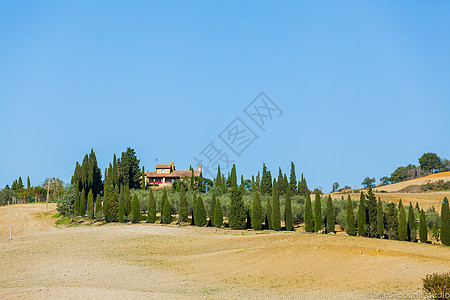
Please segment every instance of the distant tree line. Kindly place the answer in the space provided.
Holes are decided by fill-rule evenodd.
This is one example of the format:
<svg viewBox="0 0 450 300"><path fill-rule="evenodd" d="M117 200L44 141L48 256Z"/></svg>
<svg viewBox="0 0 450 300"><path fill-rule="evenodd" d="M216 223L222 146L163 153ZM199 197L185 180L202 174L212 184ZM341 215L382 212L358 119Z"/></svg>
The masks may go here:
<svg viewBox="0 0 450 300"><path fill-rule="evenodd" d="M302 223L306 232L314 233L335 233L336 223L351 236L356 235L365 237L427 242L429 229L436 239L440 238L445 245L449 244L449 222L448 201L444 198L440 218L434 208L425 211L421 210L418 205L405 207L401 201L398 205L377 200L370 186L367 193L361 192L359 202L349 199L332 199L330 195L324 197L317 188L314 192L314 201L311 200L311 193L303 175L297 180L293 161L289 177L278 167L278 174L274 179L264 163L261 172L246 181L242 175L238 178L235 164L226 177L218 167L216 178L203 187L195 176L175 183L171 189L157 190L146 189L142 181L143 176L133 149L128 148L117 161L115 154L105 173L102 192L95 194L89 173L94 179L97 167L93 150L81 166L77 164L71 185L63 198L58 204L58 210L65 214L71 214L108 222L141 222L169 224L173 222L198 226L230 227L231 229L282 230L292 231Z"/></svg>
<svg viewBox="0 0 450 300"><path fill-rule="evenodd" d="M63 196L65 191L64 182L58 178L53 177L51 178L46 178L44 182L41 185L33 186L31 184L29 176L27 178L27 183L26 187L25 187L21 177L14 180L11 186L7 185L2 189L0 191L0 205L7 205L7 203L14 204L22 203L39 202L45 201L47 196L47 189L49 189L49 193L50 201L56 201Z"/></svg>
<svg viewBox="0 0 450 300"><path fill-rule="evenodd" d="M447 171L450 171L450 161L447 159L439 157L436 153L428 152L430 153L425 153L418 159L419 165L410 164L407 166L401 166L396 169L390 176L385 176L380 178L380 182L385 185L390 184L396 183L417 178L428 174Z"/></svg>

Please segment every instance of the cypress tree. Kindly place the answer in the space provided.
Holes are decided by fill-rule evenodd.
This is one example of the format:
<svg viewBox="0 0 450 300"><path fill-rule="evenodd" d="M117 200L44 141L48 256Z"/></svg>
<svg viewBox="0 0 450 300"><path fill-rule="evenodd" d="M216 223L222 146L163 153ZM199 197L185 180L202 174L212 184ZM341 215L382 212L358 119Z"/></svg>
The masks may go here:
<svg viewBox="0 0 450 300"><path fill-rule="evenodd" d="M218 228L220 228L223 224L223 215L221 203L219 198L217 198L215 202L214 215L214 226Z"/></svg>
<svg viewBox="0 0 450 300"><path fill-rule="evenodd" d="M86 204L87 206L86 199L86 194L84 188L81 193L80 204L80 211L79 211L81 216L84 217L86 213Z"/></svg>
<svg viewBox="0 0 450 300"><path fill-rule="evenodd" d="M123 192L119 194L119 198L118 215L118 221L122 223L125 223L125 193Z"/></svg>
<svg viewBox="0 0 450 300"><path fill-rule="evenodd" d="M354 236L356 232L355 231L355 218L353 208L353 204L350 195L348 195L347 204L347 208L346 227L346 233L351 236Z"/></svg>
<svg viewBox="0 0 450 300"><path fill-rule="evenodd" d="M420 216L419 221L420 221L419 226L419 236L420 240L422 243L426 243L428 239L428 231L427 226L425 212L424 214L423 208L420 212Z"/></svg>
<svg viewBox="0 0 450 300"><path fill-rule="evenodd" d="M24 185L23 184L22 178L19 176L18 182L18 186L20 190L23 189Z"/></svg>
<svg viewBox="0 0 450 300"><path fill-rule="evenodd" d="M365 197L363 192L361 191L360 197L360 201L358 209L358 236L365 236L366 234L366 203Z"/></svg>
<svg viewBox="0 0 450 300"><path fill-rule="evenodd" d="M89 219L94 219L94 202L92 188L89 192L88 196L87 209L87 214Z"/></svg>
<svg viewBox="0 0 450 300"><path fill-rule="evenodd" d="M253 229L256 230L261 230L262 226L262 216L263 218L262 211L262 207L259 194L260 193L256 192L254 194L252 206L252 211L251 209L252 215L251 220L252 224L251 224Z"/></svg>
<svg viewBox="0 0 450 300"><path fill-rule="evenodd" d="M197 200L196 194L194 191L192 200L192 204L191 217L192 215L191 221L191 225L195 225L195 212L197 204L196 202Z"/></svg>
<svg viewBox="0 0 450 300"><path fill-rule="evenodd" d="M279 185L283 185L283 181L276 183L274 179L274 181L272 195L272 229L278 232L281 228L281 224L280 207L278 191L279 191Z"/></svg>
<svg viewBox="0 0 450 300"><path fill-rule="evenodd" d="M201 196L198 196L196 200L195 215L195 225L201 227L205 226L207 223L206 216L206 212L203 200L202 200Z"/></svg>
<svg viewBox="0 0 450 300"><path fill-rule="evenodd" d="M308 232L313 232L313 220L312 205L310 195L308 192L306 195L305 208L304 215L305 227L305 231Z"/></svg>
<svg viewBox="0 0 450 300"><path fill-rule="evenodd" d="M417 238L416 225L416 218L413 209L412 203L410 201L410 205L408 210L408 214L407 231L408 240L412 242L415 242Z"/></svg>
<svg viewBox="0 0 450 300"><path fill-rule="evenodd" d="M246 194L245 193L244 180L243 175L241 175L241 176L241 183L239 187L242 195Z"/></svg>
<svg viewBox="0 0 450 300"><path fill-rule="evenodd" d="M261 184L260 191L261 189L261 194L271 194L272 192L272 178L270 172L271 171L268 171L264 163L263 164L263 168L262 173Z"/></svg>
<svg viewBox="0 0 450 300"><path fill-rule="evenodd" d="M142 167L141 178L141 186L142 190L145 190L146 188L146 177L145 175L144 166Z"/></svg>
<svg viewBox="0 0 450 300"><path fill-rule="evenodd" d="M169 202L167 197L166 196L163 200L162 204L161 223L164 224L170 224L171 222L171 207L170 202Z"/></svg>
<svg viewBox="0 0 450 300"><path fill-rule="evenodd" d="M298 191L297 190L297 183L295 171L295 166L293 162L291 161L290 179L289 183L292 195L296 195Z"/></svg>
<svg viewBox="0 0 450 300"><path fill-rule="evenodd" d="M130 216L131 214L131 206L132 208L131 201L132 203L131 199L130 188L129 190L128 186L125 186L126 193L125 196L125 211L127 216Z"/></svg>
<svg viewBox="0 0 450 300"><path fill-rule="evenodd" d="M75 214L78 215L80 211L80 193L78 189L78 188L75 189L76 191L74 203L74 207L73 209Z"/></svg>
<svg viewBox="0 0 450 300"><path fill-rule="evenodd" d="M118 195L115 188L113 187L112 182L106 185L105 188L104 204L103 211L105 218L106 222L113 222L117 220L118 214Z"/></svg>
<svg viewBox="0 0 450 300"><path fill-rule="evenodd" d="M367 196L367 207L368 219L367 229L369 237L376 237L377 235L377 203L376 198L373 192L372 187L369 186L369 188L366 198Z"/></svg>
<svg viewBox="0 0 450 300"><path fill-rule="evenodd" d="M160 200L160 218L161 216L160 223L163 224L164 224L164 220L165 221L163 216L164 212L164 205L166 204L166 200L168 200L167 191L168 190L164 189Z"/></svg>
<svg viewBox="0 0 450 300"><path fill-rule="evenodd" d="M320 194L318 190L317 189L315 193L314 212L314 222L315 232L318 232L322 230L322 214L321 203Z"/></svg>
<svg viewBox="0 0 450 300"><path fill-rule="evenodd" d="M279 166L279 171L277 183L277 187L278 195L280 195L284 193L284 184L283 186L284 179L282 171L280 167Z"/></svg>
<svg viewBox="0 0 450 300"><path fill-rule="evenodd" d="M246 222L245 229L249 229L252 228L251 223L251 214L250 209L247 209L246 207Z"/></svg>
<svg viewBox="0 0 450 300"><path fill-rule="evenodd" d="M220 191L222 187L222 176L220 168L220 166L218 166L217 174L214 184L214 186L218 189L216 190ZM214 207L213 210L215 209Z"/></svg>
<svg viewBox="0 0 450 300"><path fill-rule="evenodd" d="M377 205L377 235L379 238L383 238L384 234L384 213L383 211L381 199L379 197Z"/></svg>
<svg viewBox="0 0 450 300"><path fill-rule="evenodd" d="M293 231L292 211L291 198L291 188L289 185L288 188L286 190L285 217L285 226L287 231Z"/></svg>
<svg viewBox="0 0 450 300"><path fill-rule="evenodd" d="M446 197L445 197L442 204L441 211L441 221L440 219L441 232L440 234L442 243L447 246L450 246L450 218L449 203Z"/></svg>
<svg viewBox="0 0 450 300"><path fill-rule="evenodd" d="M95 219L98 220L102 220L103 216L102 211L102 204L101 195L99 194L97 194L95 201Z"/></svg>
<svg viewBox="0 0 450 300"><path fill-rule="evenodd" d="M309 195L309 191L308 189L306 180L303 175L303 172L301 175L301 179L298 183L298 190L299 194L306 197L307 192Z"/></svg>
<svg viewBox="0 0 450 300"><path fill-rule="evenodd" d="M134 195L132 202L131 223L139 223L140 221L140 207L137 195Z"/></svg>
<svg viewBox="0 0 450 300"><path fill-rule="evenodd" d="M399 212L399 216L398 235L398 239L401 241L406 241L407 239L407 233L406 214L404 208L402 204L402 201L400 200L398 208Z"/></svg>
<svg viewBox="0 0 450 300"><path fill-rule="evenodd" d="M266 217L265 224L267 228L267 229L272 230L272 209L270 201L270 199L268 196L267 200L266 213Z"/></svg>
<svg viewBox="0 0 450 300"><path fill-rule="evenodd" d="M149 193L148 205L147 218L147 222L150 223L155 223L156 221L156 204L152 190L150 188ZM183 191L185 190L183 189L182 189Z"/></svg>
<svg viewBox="0 0 450 300"><path fill-rule="evenodd" d="M216 198L216 194L214 193L213 193L211 201L211 206L209 212L209 217L211 221L211 223L214 227L215 222L214 224L214 214Z"/></svg>
<svg viewBox="0 0 450 300"><path fill-rule="evenodd" d="M237 178L236 167L234 163L231 171L231 185L229 186L233 187L237 187Z"/></svg>
<svg viewBox="0 0 450 300"><path fill-rule="evenodd" d="M246 224L246 213L241 193L236 187L233 187L231 191L230 200L230 205L228 213L228 217L229 223L230 228L235 230L244 229Z"/></svg>
<svg viewBox="0 0 450 300"><path fill-rule="evenodd" d="M398 214L394 203L389 203L388 205L387 203L386 222L386 234L388 235L389 239L397 239L398 237Z"/></svg>
<svg viewBox="0 0 450 300"><path fill-rule="evenodd" d="M332 201L331 195L329 195L327 200L326 217L327 218L326 231L328 233L334 232L335 230L335 220L334 209Z"/></svg>
<svg viewBox="0 0 450 300"><path fill-rule="evenodd" d="M184 188L182 188L180 192L179 217L179 222L184 222L188 221L188 213L189 213L188 209L188 205Z"/></svg>
<svg viewBox="0 0 450 300"><path fill-rule="evenodd" d="M27 178L27 188L29 189L31 187L29 175Z"/></svg>

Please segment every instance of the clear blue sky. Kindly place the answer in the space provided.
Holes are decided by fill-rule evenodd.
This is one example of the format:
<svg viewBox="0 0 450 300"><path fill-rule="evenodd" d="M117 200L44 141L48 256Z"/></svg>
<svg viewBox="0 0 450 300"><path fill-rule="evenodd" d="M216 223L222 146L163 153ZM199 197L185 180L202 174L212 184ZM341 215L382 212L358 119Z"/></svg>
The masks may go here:
<svg viewBox="0 0 450 300"><path fill-rule="evenodd" d="M0 158L0 187L10 183L19 176L30 176L32 185L41 184L49 174L69 182L75 165L93 147L100 167L105 168L115 153L119 154L129 146L134 148L145 169L154 169L156 157L160 163L174 162L179 170L196 164L193 158L212 140L221 142L217 135L238 115L259 136L236 160L238 172L246 177L260 170L264 161L274 174L279 166L288 173L291 160L295 162L298 176L303 171L311 188L322 186L327 192L334 181L357 188L365 176L378 177L390 174L397 166L415 163L422 153L431 151L450 159L450 1L332 1L326 2L296 1L0 1ZM272 120L264 132L249 121L243 110L263 90L284 112Z"/></svg>

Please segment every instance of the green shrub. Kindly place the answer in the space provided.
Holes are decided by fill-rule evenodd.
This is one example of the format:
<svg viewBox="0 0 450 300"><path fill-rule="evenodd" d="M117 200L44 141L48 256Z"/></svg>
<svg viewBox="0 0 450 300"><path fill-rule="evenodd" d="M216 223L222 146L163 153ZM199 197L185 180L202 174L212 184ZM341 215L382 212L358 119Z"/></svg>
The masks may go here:
<svg viewBox="0 0 450 300"><path fill-rule="evenodd" d="M422 278L423 284L423 290L434 299L450 299L450 272L448 273L440 274L436 273L427 275L423 280Z"/></svg>

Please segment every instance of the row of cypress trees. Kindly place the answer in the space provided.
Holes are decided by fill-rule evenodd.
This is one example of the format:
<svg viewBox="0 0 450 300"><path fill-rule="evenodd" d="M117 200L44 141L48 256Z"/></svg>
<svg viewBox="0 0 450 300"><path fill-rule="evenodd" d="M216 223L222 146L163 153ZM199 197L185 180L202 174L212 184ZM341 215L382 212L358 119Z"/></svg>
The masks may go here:
<svg viewBox="0 0 450 300"><path fill-rule="evenodd" d="M387 204L387 210L383 211L383 204L381 200L377 201L370 187L366 196L362 191L358 207L357 221L355 218L353 207L353 203L349 194L347 202L346 233L351 236L355 235L376 238L386 238L413 242L417 241L417 217L415 216L412 204L408 206L408 215L400 199L397 210L394 203ZM321 232L323 228L321 201L319 192L316 190L314 205L314 219L310 195L306 196L304 217L306 232ZM447 198L444 198L441 211L441 240L444 245L450 245L450 221L449 204ZM333 232L335 227L335 219L333 205L330 195L327 198L326 219L326 232ZM421 209L418 216L419 222L419 240L424 243L428 241L428 230L425 212ZM320 222L314 222L314 220L320 220Z"/></svg>

